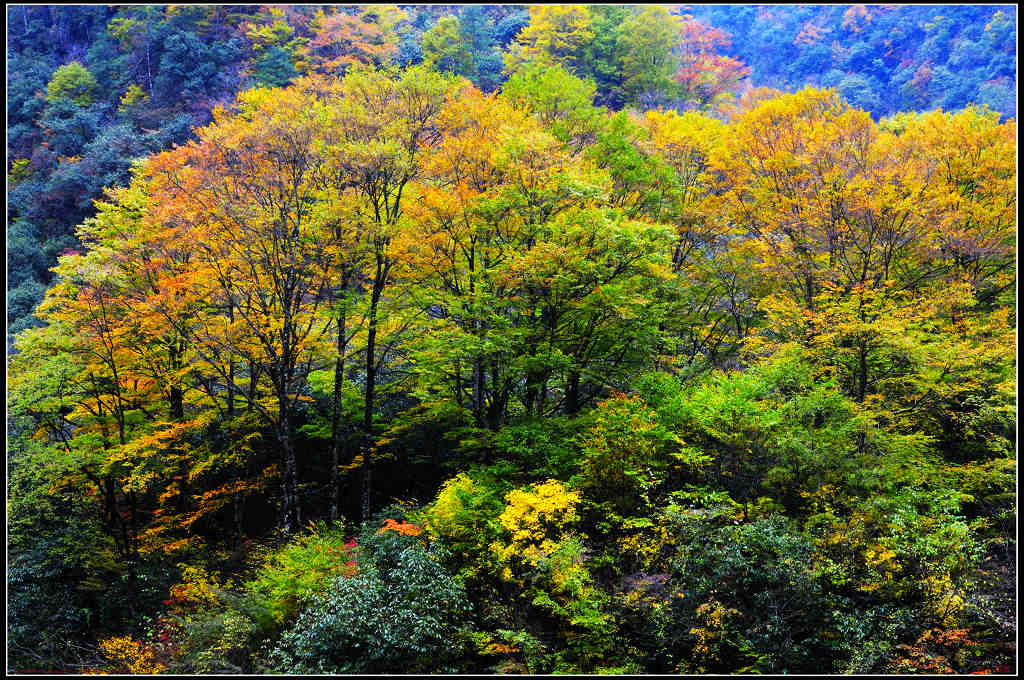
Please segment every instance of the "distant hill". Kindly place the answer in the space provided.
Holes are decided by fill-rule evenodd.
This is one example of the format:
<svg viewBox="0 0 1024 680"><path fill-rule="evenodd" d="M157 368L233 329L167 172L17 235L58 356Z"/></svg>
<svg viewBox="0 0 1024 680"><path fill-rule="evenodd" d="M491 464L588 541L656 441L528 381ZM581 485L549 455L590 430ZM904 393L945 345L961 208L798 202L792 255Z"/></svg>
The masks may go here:
<svg viewBox="0 0 1024 680"><path fill-rule="evenodd" d="M970 103L985 105L1007 117L1016 117L1016 7L1011 5L789 5L695 5L682 9L732 35L732 53L751 67L753 84L791 90L808 85L836 87L848 102L879 116L907 110L960 109Z"/></svg>

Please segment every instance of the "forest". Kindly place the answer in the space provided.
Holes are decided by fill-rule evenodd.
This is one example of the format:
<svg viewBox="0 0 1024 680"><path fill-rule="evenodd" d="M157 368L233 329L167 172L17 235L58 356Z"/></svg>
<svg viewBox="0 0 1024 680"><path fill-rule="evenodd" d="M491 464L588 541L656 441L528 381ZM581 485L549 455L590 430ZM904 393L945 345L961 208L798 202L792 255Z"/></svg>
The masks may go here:
<svg viewBox="0 0 1024 680"><path fill-rule="evenodd" d="M499 673L503 674L1004 673L1016 672L1016 8L992 6L21 6L8 6L7 670L30 673Z"/></svg>

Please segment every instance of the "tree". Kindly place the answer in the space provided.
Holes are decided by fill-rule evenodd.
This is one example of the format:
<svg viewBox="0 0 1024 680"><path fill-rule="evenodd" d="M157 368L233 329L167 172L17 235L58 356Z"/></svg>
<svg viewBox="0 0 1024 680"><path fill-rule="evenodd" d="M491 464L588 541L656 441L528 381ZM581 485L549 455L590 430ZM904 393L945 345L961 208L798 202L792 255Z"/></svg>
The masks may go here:
<svg viewBox="0 0 1024 680"><path fill-rule="evenodd" d="M501 83L502 55L496 45L494 36L496 28L492 19L479 5L465 5L459 16L461 35L470 52L473 65L473 73L469 76L473 82L484 91L492 91Z"/></svg>
<svg viewBox="0 0 1024 680"><path fill-rule="evenodd" d="M391 62L398 53L398 43L395 31L396 24L405 17L404 12L398 8L386 6L377 6L355 11L348 9L327 15L319 10L311 24L313 36L302 50L305 59L307 72L336 75L355 65L383 66Z"/></svg>
<svg viewBox="0 0 1024 680"><path fill-rule="evenodd" d="M546 66L559 65L579 75L585 75L579 70L584 67L585 47L594 37L589 9L581 5L539 5L530 7L530 22L517 36L504 57L506 73L513 73L524 64L536 61Z"/></svg>
<svg viewBox="0 0 1024 680"><path fill-rule="evenodd" d="M124 15L115 17L107 26L108 32L127 50L131 51L136 60L135 69L136 73L144 73L150 97L155 98L154 83L154 47L159 42L162 26L159 8L154 5L123 10Z"/></svg>
<svg viewBox="0 0 1024 680"><path fill-rule="evenodd" d="M246 358L251 373L267 377L272 387L270 400L249 397L254 410L270 425L281 448L282 494L282 527L289 532L301 525L298 492L299 463L294 445L294 420L304 398L308 374L325 360L324 325L318 311L325 300L321 290L329 281L333 242L327 236L331 218L330 200L321 185L327 161L316 141L326 121L323 107L302 90L276 91L257 89L240 96L237 115L218 112L212 125L200 131L200 141L154 158L148 167L163 205L158 209L177 227L179 239L203 243L195 255L190 273L194 288L208 303L192 336L198 350L218 373L223 388L244 397L249 393L235 382L233 357Z"/></svg>
<svg viewBox="0 0 1024 680"><path fill-rule="evenodd" d="M88 107L93 103L97 88L96 79L80 62L74 61L58 68L47 85L47 101L51 103L65 98L71 100L77 107Z"/></svg>
<svg viewBox="0 0 1024 680"><path fill-rule="evenodd" d="M651 6L627 17L622 25L616 45L622 82L622 90L625 101L640 103L646 108L650 108L653 103L663 101L671 92L673 84L671 78L677 67L677 58L673 52L680 38L680 20L665 8Z"/></svg>
<svg viewBox="0 0 1024 680"><path fill-rule="evenodd" d="M758 267L773 283L771 293L760 303L779 339L797 340L815 349L822 364L838 372L845 392L859 403L872 404L886 421L918 429L931 401L946 391L955 374L963 381L985 366L994 347L980 335L971 311L977 303L976 285L983 285L968 272L1003 271L1009 260L972 255L968 267L956 266L961 250L942 246L948 224L969 226L955 238L962 248L993 236L991 255L999 252L997 235L982 236L984 223L1002 230L1007 202L972 193L992 210L989 220L971 217L978 205L949 199L953 160L947 162L945 178L905 134L898 137L879 131L866 113L849 108L833 92L807 91L770 100L740 117L725 144L712 154L711 165L731 178L744 178L724 195L733 223L747 229L762 253ZM993 142L991 164L972 165L998 183L1011 178L1006 147ZM995 336L1006 331L1001 315L991 315L983 323L996 323ZM993 128L980 123L973 134L998 135ZM998 383L999 368L987 378ZM988 294L998 296L998 283Z"/></svg>
<svg viewBox="0 0 1024 680"><path fill-rule="evenodd" d="M581 440L583 487L602 510L602 521L614 521L638 515L650 501L649 492L662 481L669 462L668 448L676 439L657 420L657 414L637 396L628 397L620 394L600 402L596 407L593 423Z"/></svg>
<svg viewBox="0 0 1024 680"><path fill-rule="evenodd" d="M427 163L433 185L425 189L402 273L416 282L421 308L432 309L433 329L424 338L419 370L434 383L440 378L459 407L467 403L477 426L497 430L505 420L517 393L527 416L539 416L557 409L575 413L630 367L651 340L652 326L636 317L643 289L657 274L668 233L659 226L634 222L600 204L604 177L555 138L540 131L537 120L511 108L505 101L465 90L462 101L446 108L446 133ZM632 323L628 342L623 334L625 319ZM556 379L565 383L560 391L551 390Z"/></svg>
<svg viewBox="0 0 1024 680"><path fill-rule="evenodd" d="M650 170L632 173L626 178L648 184L653 190L641 193L633 183L622 187L631 191L623 197L652 219L674 224L676 235L671 254L673 276L662 292L667 309L662 327L667 333L665 349L670 360L685 364L689 370L704 364L722 365L731 360L757 318L755 299L760 291L759 279L749 268L750 250L744 239L721 229L716 219L719 208L714 196L716 190L709 159L728 133L725 125L708 117L690 112L680 115L673 112L647 112L641 124L645 132L635 144L649 158Z"/></svg>
<svg viewBox="0 0 1024 680"><path fill-rule="evenodd" d="M596 94L596 84L590 79L585 80L574 76L562 66L546 66L539 63L526 64L510 77L502 87L502 96L517 107L533 114L560 140L572 145L578 152L582 145L590 141L601 125L601 112L593 104Z"/></svg>
<svg viewBox="0 0 1024 680"><path fill-rule="evenodd" d="M622 95L622 83L623 79L620 63L619 40L623 34L624 24L631 13L628 7L616 5L594 5L589 7L594 36L588 46L586 60L586 74L593 78L597 87L599 103L617 109L624 103Z"/></svg>
<svg viewBox="0 0 1024 680"><path fill-rule="evenodd" d="M219 75L218 58L224 56L215 52L203 42L199 36L190 32L172 34L164 40L159 69L154 81L156 96L159 100L170 101L180 96L201 100L212 92L215 79Z"/></svg>
<svg viewBox="0 0 1024 680"><path fill-rule="evenodd" d="M751 73L751 69L735 58L717 54L718 50L730 46L730 38L725 32L692 18L684 17L681 26L681 36L678 49L679 68L674 77L679 84L681 98L685 102L694 104L698 109L706 109L723 103L737 87L741 81Z"/></svg>
<svg viewBox="0 0 1024 680"><path fill-rule="evenodd" d="M414 68L399 74L369 70L353 70L340 84L341 103L332 110L329 126L338 132L327 147L334 160L330 172L329 186L345 204L362 264L357 276L365 295L366 336L365 341L363 427L364 440L361 461L363 472L362 508L364 517L368 517L371 505L373 432L378 374L396 339L390 337L382 352L378 345L382 308L387 301L384 294L392 280L395 262L391 242L406 223L404 198L420 171L420 157L438 138L437 119L451 85L450 80L425 68Z"/></svg>
<svg viewBox="0 0 1024 680"><path fill-rule="evenodd" d="M299 74L293 64L291 55L284 49L275 45L269 48L257 64L256 77L262 84L272 87L281 87L286 85Z"/></svg>
<svg viewBox="0 0 1024 680"><path fill-rule="evenodd" d="M447 16L439 19L423 36L422 46L424 63L438 70L465 76L473 75L473 56L469 46L465 42L458 17L452 16Z"/></svg>

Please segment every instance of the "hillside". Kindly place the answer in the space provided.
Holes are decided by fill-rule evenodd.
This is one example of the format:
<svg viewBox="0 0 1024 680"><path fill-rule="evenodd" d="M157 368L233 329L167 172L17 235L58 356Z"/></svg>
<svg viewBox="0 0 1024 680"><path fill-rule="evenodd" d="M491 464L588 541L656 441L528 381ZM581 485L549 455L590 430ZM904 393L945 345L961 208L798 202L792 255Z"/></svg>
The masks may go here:
<svg viewBox="0 0 1024 680"><path fill-rule="evenodd" d="M930 58L923 47L879 45L879 30L939 23L940 8L693 8L693 16L663 7L49 7L8 7L9 111L8 302L8 428L8 671L28 672L218 674L482 673L685 674L1007 673L1016 670L1016 344L1017 126L1007 110L969 103L933 110L949 91L933 80L919 110L898 97L870 107L841 86L865 73L835 54L867 49L884 65ZM779 25L832 37L840 88L806 86L813 68L799 57L775 64L749 47L762 32L790 41ZM973 9L937 49L1004 27L997 8ZM999 40L971 82L997 81Z"/></svg>

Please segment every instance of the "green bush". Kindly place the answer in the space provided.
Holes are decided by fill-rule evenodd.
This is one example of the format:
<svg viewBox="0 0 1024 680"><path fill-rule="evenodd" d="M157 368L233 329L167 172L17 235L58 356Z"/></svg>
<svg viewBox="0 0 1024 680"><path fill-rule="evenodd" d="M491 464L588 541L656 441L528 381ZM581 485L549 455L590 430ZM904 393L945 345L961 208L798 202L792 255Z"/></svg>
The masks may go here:
<svg viewBox="0 0 1024 680"><path fill-rule="evenodd" d="M357 573L336 578L328 591L319 596L282 637L272 654L278 671L289 673L332 673L456 672L461 652L455 637L467 627L470 606L462 586L442 565L446 555L440 545L394 531L373 532L371 528L361 535Z"/></svg>
<svg viewBox="0 0 1024 680"><path fill-rule="evenodd" d="M315 526L311 533L296 538L279 551L270 555L252 580L246 584L246 590L262 600L265 608L277 623L287 622L318 595L328 589L333 578L354 573L356 541L345 538L344 528L338 524L329 526L322 523Z"/></svg>
<svg viewBox="0 0 1024 680"><path fill-rule="evenodd" d="M854 612L854 603L822 588L824 579L813 569L814 544L781 519L763 519L747 524L710 528L700 519L683 527L682 547L673 565L672 589L659 613L663 645L669 649L677 672L798 672L809 673L833 670L821 667L824 660L844 657L846 643L836 611Z"/></svg>

